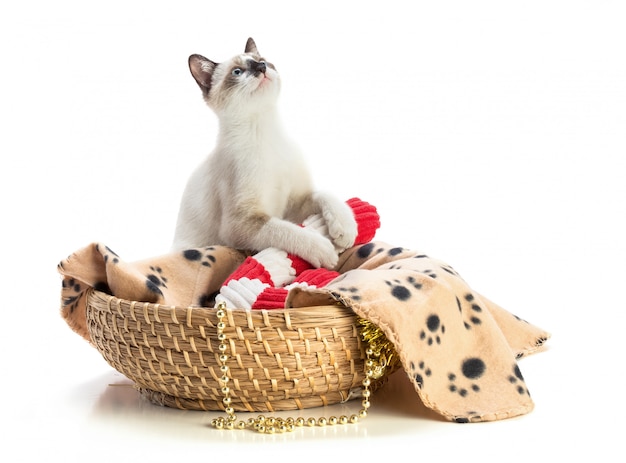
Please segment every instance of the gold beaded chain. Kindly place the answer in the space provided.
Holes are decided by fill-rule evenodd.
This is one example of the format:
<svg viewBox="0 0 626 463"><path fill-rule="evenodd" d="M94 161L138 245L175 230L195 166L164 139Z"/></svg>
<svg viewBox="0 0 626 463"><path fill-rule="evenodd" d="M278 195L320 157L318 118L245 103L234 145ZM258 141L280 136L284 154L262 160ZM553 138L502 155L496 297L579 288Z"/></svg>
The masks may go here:
<svg viewBox="0 0 626 463"><path fill-rule="evenodd" d="M226 416L213 419L210 424L215 428L231 430L236 429L250 429L261 433L270 434L292 432L298 427L312 427L319 426L353 424L366 417L370 408L371 386L373 380L381 378L389 365L389 360L384 353L381 343L370 343L367 337L363 336L364 340L369 343L366 350L365 371L365 377L362 382L362 407L357 413L350 416L345 415L315 418L311 417L306 419L301 417L295 418L267 417L260 415L255 418L250 418L246 421L238 420L232 406L229 384L230 379L228 375L229 369L227 362L229 358L227 354L227 338L224 332L226 325L224 318L226 314L226 308L224 303L219 303L216 313L218 319L217 328L217 337L220 343L218 347L219 352L220 370L222 375L219 380L223 397L222 401ZM365 325L361 323L362 328L367 329Z"/></svg>

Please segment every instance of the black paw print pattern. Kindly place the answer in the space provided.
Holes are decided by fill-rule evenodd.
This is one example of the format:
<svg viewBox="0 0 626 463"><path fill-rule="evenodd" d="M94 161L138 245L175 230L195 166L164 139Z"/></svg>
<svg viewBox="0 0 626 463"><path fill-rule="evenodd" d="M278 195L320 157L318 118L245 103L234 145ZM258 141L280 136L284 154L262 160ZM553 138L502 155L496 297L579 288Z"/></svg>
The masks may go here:
<svg viewBox="0 0 626 463"><path fill-rule="evenodd" d="M457 394L462 397L466 397L471 393L476 393L480 392L480 387L477 380L479 380L484 374L486 370L486 364L482 359L475 357L464 360L461 365L460 371L456 373L452 372L448 374L449 385L448 390L452 393Z"/></svg>
<svg viewBox="0 0 626 463"><path fill-rule="evenodd" d="M424 269L426 270L421 270L420 273L422 273L431 278L435 279L437 278L437 274L431 269Z"/></svg>
<svg viewBox="0 0 626 463"><path fill-rule="evenodd" d="M435 344L440 345L442 337L445 333L445 326L442 324L439 316L435 314L432 314L427 317L426 322L426 329L421 331L419 336L421 340L425 341L429 346Z"/></svg>
<svg viewBox="0 0 626 463"><path fill-rule="evenodd" d="M388 255L392 257L401 254L404 250L405 252L405 249L401 247L396 247L392 248L387 251Z"/></svg>
<svg viewBox="0 0 626 463"><path fill-rule="evenodd" d="M358 257L362 259L365 259L369 257L373 254L377 254L383 251L383 249L381 248L375 249L376 245L373 241L369 243L365 244L360 247L357 252Z"/></svg>
<svg viewBox="0 0 626 463"><path fill-rule="evenodd" d="M166 288L167 278L162 275L162 269L157 266L149 266L153 273L146 275L146 285L148 289L152 292L157 294L162 295L161 287Z"/></svg>
<svg viewBox="0 0 626 463"><path fill-rule="evenodd" d="M450 266L446 264L444 265L440 265L440 268L446 272L450 274L460 278L460 275Z"/></svg>
<svg viewBox="0 0 626 463"><path fill-rule="evenodd" d="M85 292L88 286L73 278L67 278L67 277L62 280L62 290L63 296L62 303L63 307L68 309L71 313L75 311L78 306L80 301L85 297ZM109 247L105 246L103 251L100 245L96 245L95 250L102 254L104 262L115 264L119 263L119 256L112 250ZM93 289L110 294L112 293L106 281L100 281L90 285ZM57 265L60 269L64 269L63 261Z"/></svg>
<svg viewBox="0 0 626 463"><path fill-rule="evenodd" d="M423 387L425 378L432 376L432 372L430 368L425 365L424 361L421 361L416 364L411 360L410 365L411 374L420 389Z"/></svg>
<svg viewBox="0 0 626 463"><path fill-rule="evenodd" d="M469 306L470 312L467 314L468 318L464 321L464 325L467 330L471 330L474 325L480 325L482 321L479 315L482 313L483 309L476 303L474 295L468 292L463 298L465 302ZM457 297L456 299L458 308L460 312L464 312L463 308L463 304Z"/></svg>
<svg viewBox="0 0 626 463"><path fill-rule="evenodd" d="M63 300L62 302L63 306L69 308L70 313L75 310L82 295L82 287L80 283L71 277L70 279L65 279L62 281L63 295Z"/></svg>
<svg viewBox="0 0 626 463"><path fill-rule="evenodd" d="M208 247L201 249L198 248L194 249L190 249L183 251L183 255L187 260L192 261L200 261L202 265L210 268L213 264L215 264L217 259L215 257L211 252L216 248L213 247Z"/></svg>
<svg viewBox="0 0 626 463"><path fill-rule="evenodd" d="M449 274L454 276L460 278L460 276L456 270L448 264L437 262L435 266ZM432 269L427 269L420 271L423 273L433 278L437 278L436 272ZM425 254L419 254L415 256L414 255L414 259L429 259L429 256Z"/></svg>
<svg viewBox="0 0 626 463"><path fill-rule="evenodd" d="M529 392L525 385L524 379L520 370L516 363L513 367L513 374L508 377L509 384L512 384L520 395L526 395L530 396Z"/></svg>
<svg viewBox="0 0 626 463"><path fill-rule="evenodd" d="M357 251L357 256L362 259L365 259L377 254L385 253L389 258L393 258L406 251L407 249L400 247L386 248L382 246L378 245L374 242L370 242L361 246Z"/></svg>
<svg viewBox="0 0 626 463"><path fill-rule="evenodd" d="M359 291L358 288L354 287L339 287L338 290L339 291L343 293L349 293L349 298L356 301L359 301L363 298L359 295ZM337 294L338 297L343 297L341 296Z"/></svg>
<svg viewBox="0 0 626 463"><path fill-rule="evenodd" d="M102 253L103 257L105 263L109 263L109 261L114 264L117 264L119 261L119 257L112 249L107 246L105 246L105 252L100 251L100 245L96 245L96 249L97 251Z"/></svg>
<svg viewBox="0 0 626 463"><path fill-rule="evenodd" d="M385 280L385 282L391 289L391 295L395 298L401 301L406 301L412 297L411 288L418 290L422 289L422 285L413 277L409 277L403 282L397 279L390 281Z"/></svg>

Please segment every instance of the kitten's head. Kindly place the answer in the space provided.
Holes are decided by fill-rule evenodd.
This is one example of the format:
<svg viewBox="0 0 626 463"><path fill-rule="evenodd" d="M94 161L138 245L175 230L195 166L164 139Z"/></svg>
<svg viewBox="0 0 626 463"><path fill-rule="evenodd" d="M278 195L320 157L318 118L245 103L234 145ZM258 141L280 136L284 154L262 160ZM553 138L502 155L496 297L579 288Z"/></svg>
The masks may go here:
<svg viewBox="0 0 626 463"><path fill-rule="evenodd" d="M194 54L189 57L189 65L192 75L201 89L206 102L218 115L227 112L252 112L261 110L269 104L275 103L280 89L280 78L273 64L269 63L260 55L253 39L248 38L244 53L235 56L229 60L221 63L214 62L200 55Z"/></svg>

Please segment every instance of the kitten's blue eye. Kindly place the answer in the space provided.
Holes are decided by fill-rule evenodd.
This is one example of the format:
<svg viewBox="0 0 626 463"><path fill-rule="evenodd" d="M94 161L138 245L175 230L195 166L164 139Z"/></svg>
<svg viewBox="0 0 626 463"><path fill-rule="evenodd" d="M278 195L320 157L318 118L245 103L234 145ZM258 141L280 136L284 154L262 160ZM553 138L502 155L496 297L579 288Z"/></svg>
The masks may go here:
<svg viewBox="0 0 626 463"><path fill-rule="evenodd" d="M243 71L239 68L236 68L232 70L232 75L237 76L241 75Z"/></svg>

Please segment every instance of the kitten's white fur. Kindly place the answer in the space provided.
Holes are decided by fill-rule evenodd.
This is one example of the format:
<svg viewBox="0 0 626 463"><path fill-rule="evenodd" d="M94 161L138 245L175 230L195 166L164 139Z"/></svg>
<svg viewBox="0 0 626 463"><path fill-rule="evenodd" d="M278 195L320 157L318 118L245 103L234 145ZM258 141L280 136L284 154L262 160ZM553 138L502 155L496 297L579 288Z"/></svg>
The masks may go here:
<svg viewBox="0 0 626 463"><path fill-rule="evenodd" d="M260 56L253 40L249 38L244 53L220 64L198 55L192 55L189 60L191 73L202 90L205 100L219 118L219 132L216 147L191 175L182 198L173 246L176 250L214 245L226 245L255 252L270 247L278 248L302 257L313 265L331 268L337 264L338 253L353 245L357 232L356 222L350 208L343 202L330 195L314 191L309 171L299 150L286 136L281 127L276 104L280 88L280 78L274 66ZM331 240L314 231L299 226L309 215L321 214L326 222Z"/></svg>

